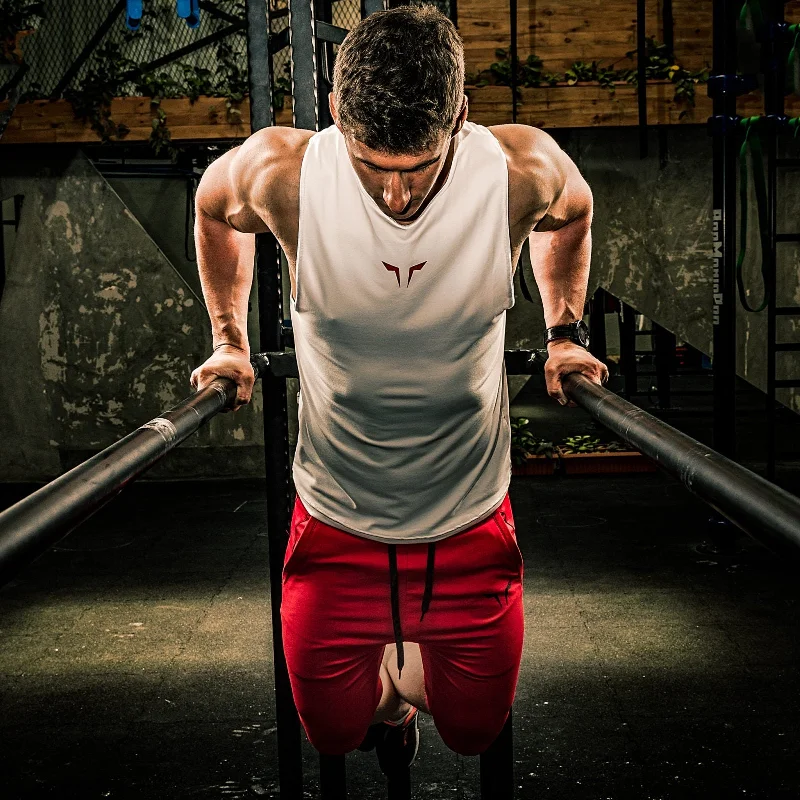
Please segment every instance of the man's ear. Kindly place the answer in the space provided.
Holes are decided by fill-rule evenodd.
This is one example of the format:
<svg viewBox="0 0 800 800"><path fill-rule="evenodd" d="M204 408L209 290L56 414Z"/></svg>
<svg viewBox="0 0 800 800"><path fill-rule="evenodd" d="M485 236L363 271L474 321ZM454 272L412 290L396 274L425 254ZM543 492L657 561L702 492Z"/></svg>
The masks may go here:
<svg viewBox="0 0 800 800"><path fill-rule="evenodd" d="M338 120L336 107L335 100L333 92L330 92L328 96L329 106L330 113L332 118L335 125L341 129L341 127Z"/></svg>
<svg viewBox="0 0 800 800"><path fill-rule="evenodd" d="M463 105L455 121L454 128L451 134L451 137L457 135L461 130L467 118L468 110L468 99L466 95L464 95Z"/></svg>

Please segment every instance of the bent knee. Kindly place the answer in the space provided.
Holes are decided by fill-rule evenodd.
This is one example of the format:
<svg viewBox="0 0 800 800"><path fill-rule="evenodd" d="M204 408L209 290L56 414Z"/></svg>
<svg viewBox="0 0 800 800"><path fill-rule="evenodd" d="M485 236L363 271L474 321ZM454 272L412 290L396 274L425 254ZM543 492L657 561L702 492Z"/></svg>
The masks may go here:
<svg viewBox="0 0 800 800"><path fill-rule="evenodd" d="M339 718L332 719L328 716L300 714L301 722L308 738L313 747L322 755L343 755L356 749L361 743L366 735L371 719L360 721L349 718L346 714Z"/></svg>
<svg viewBox="0 0 800 800"><path fill-rule="evenodd" d="M448 748L460 755L467 756L476 756L485 752L500 734L508 717L508 711L504 715L495 717L490 720L474 718L467 720L449 720L443 724L434 717L435 723L441 737Z"/></svg>

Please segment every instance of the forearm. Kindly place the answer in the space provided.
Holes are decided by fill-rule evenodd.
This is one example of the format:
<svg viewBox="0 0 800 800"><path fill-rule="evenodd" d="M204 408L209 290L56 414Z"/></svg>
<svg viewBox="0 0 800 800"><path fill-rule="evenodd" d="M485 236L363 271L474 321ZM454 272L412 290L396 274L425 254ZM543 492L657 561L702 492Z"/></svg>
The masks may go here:
<svg viewBox="0 0 800 800"><path fill-rule="evenodd" d="M543 232L534 231L529 236L531 264L542 301L546 327L574 322L582 318L587 289L591 256L591 214L587 213L556 230Z"/></svg>
<svg viewBox="0 0 800 800"><path fill-rule="evenodd" d="M212 329L213 346L228 343L249 353L247 330L248 304L253 275L255 236L242 233L225 223L206 215L198 209L195 227L195 240L199 275Z"/></svg>

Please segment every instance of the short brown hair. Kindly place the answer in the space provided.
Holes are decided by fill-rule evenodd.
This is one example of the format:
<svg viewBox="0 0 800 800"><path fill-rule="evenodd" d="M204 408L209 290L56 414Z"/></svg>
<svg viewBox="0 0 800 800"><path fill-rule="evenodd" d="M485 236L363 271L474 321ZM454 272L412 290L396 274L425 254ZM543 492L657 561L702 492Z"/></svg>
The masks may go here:
<svg viewBox="0 0 800 800"><path fill-rule="evenodd" d="M403 6L369 15L350 31L338 51L334 69L333 90L339 121L343 131L372 149L383 152L417 154L436 144L444 131L449 133L464 101L464 60L463 43L453 23L433 5L417 6Z"/></svg>

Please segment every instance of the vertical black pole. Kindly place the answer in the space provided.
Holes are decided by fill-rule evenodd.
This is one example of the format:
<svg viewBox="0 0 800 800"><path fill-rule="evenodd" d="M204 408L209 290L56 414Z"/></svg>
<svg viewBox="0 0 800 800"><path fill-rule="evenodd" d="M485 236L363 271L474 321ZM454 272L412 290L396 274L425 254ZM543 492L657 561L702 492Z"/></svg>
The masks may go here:
<svg viewBox="0 0 800 800"><path fill-rule="evenodd" d="M518 75L517 26L517 0L510 0L510 52L511 70L510 83L512 95L512 123L517 123L517 92L519 91L517 83Z"/></svg>
<svg viewBox="0 0 800 800"><path fill-rule="evenodd" d="M315 131L319 129L317 79L316 44L314 6L310 0L289 0L289 22L291 57L291 75L293 106L293 119L294 127Z"/></svg>
<svg viewBox="0 0 800 800"><path fill-rule="evenodd" d="M663 410L671 407L671 375L673 368L676 342L676 338L674 334L656 323L653 323L653 328L655 359L655 368L657 380L657 388L659 408Z"/></svg>
<svg viewBox="0 0 800 800"><path fill-rule="evenodd" d="M590 340L589 349L592 355L600 361L605 362L607 357L607 344L605 319L606 297L606 292L602 288L598 288L591 299L589 305L590 309L589 318L589 332Z"/></svg>
<svg viewBox="0 0 800 800"><path fill-rule="evenodd" d="M640 158L646 158L648 154L647 103L647 87L646 68L647 62L646 39L646 0L637 0L637 71L638 85L637 89L638 103Z"/></svg>
<svg viewBox="0 0 800 800"><path fill-rule="evenodd" d="M636 365L635 309L623 302L620 318L620 367L624 380L624 395L629 401L638 389L638 385Z"/></svg>
<svg viewBox="0 0 800 800"><path fill-rule="evenodd" d="M512 800L514 793L513 726L513 711L509 710L509 715L501 732L492 744L480 757L480 772L481 800Z"/></svg>
<svg viewBox="0 0 800 800"><path fill-rule="evenodd" d="M328 95L332 88L332 82L334 55L332 43L319 41L316 46L318 111L318 129L321 130L328 127L333 123L328 104ZM314 15L316 20L332 24L332 0L314 0L315 11Z"/></svg>
<svg viewBox="0 0 800 800"><path fill-rule="evenodd" d="M766 290L768 294L767 317L767 394L766 398L767 426L767 479L774 481L776 472L777 419L778 405L776 401L777 339L776 307L777 303L777 176L778 136L781 129L777 123L777 118L783 118L785 111L785 99L784 92L787 57L787 34L784 27L785 13L783 2L770 2L768 11L773 34L769 37L769 50L764 70L765 75L764 88L765 112L776 122L771 127L767 144L767 180L770 252Z"/></svg>
<svg viewBox="0 0 800 800"><path fill-rule="evenodd" d="M729 121L713 139L712 231L714 248L713 286L713 397L714 401L713 444L715 449L730 458L736 457L736 287L735 282L736 234L736 188L737 146L734 123ZM736 114L736 21L740 3L733 0L713 0L713 68L716 76L720 76L713 98L713 111L717 119L735 120Z"/></svg>
<svg viewBox="0 0 800 800"><path fill-rule="evenodd" d="M276 707L279 781L281 798L285 800L303 800L302 756L300 726L291 690L283 647L280 611L282 595L282 565L287 545L291 502L286 380L268 375L262 379L267 515ZM269 22L267 0L247 0L247 17L248 67L250 95L251 126L253 133L274 123L272 100L272 67L268 44ZM256 262L261 352L282 350L282 274L279 244L272 234L258 234L256 238Z"/></svg>

